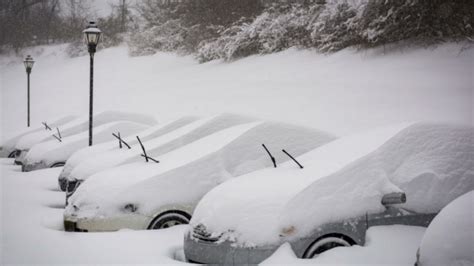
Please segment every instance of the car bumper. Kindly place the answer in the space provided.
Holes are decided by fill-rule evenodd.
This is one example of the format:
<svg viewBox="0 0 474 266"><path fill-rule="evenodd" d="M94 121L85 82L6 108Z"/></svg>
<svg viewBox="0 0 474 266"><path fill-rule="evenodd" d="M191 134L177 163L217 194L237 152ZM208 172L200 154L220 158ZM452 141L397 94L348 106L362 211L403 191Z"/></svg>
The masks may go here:
<svg viewBox="0 0 474 266"><path fill-rule="evenodd" d="M145 216L139 215L130 215L114 218L92 218L94 219L86 218L77 219L73 217L64 216L64 226L66 231L85 232L104 232L117 231L121 229L125 229L140 230L146 229L151 220L150 218Z"/></svg>
<svg viewBox="0 0 474 266"><path fill-rule="evenodd" d="M207 242L191 238L189 231L185 236L184 243L184 252L187 260L191 262L207 264L231 265L242 264L258 264L273 254L278 247L278 245L255 247L251 248L243 247L236 247L231 245L233 244L227 241L219 243Z"/></svg>
<svg viewBox="0 0 474 266"><path fill-rule="evenodd" d="M44 162L40 162L36 163L24 163L22 166L22 170L23 172L27 172L35 170L43 169L48 168L48 164L47 166Z"/></svg>
<svg viewBox="0 0 474 266"><path fill-rule="evenodd" d="M64 220L64 230L68 232L87 232L87 230L78 228L77 225L77 223L73 221Z"/></svg>

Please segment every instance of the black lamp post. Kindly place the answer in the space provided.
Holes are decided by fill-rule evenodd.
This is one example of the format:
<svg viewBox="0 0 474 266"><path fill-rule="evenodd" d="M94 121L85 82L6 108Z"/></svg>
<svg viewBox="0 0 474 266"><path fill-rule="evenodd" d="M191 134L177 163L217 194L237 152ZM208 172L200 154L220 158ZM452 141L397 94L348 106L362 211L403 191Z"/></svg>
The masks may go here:
<svg viewBox="0 0 474 266"><path fill-rule="evenodd" d="M89 109L89 146L92 146L93 131L93 72L94 54L96 51L96 47L100 40L101 31L97 27L96 22L90 21L86 29L83 31L86 43L88 46L88 51L90 55L90 95L89 100L90 98Z"/></svg>
<svg viewBox="0 0 474 266"><path fill-rule="evenodd" d="M27 74L27 126L30 127L30 74L35 61L33 59L29 54L25 59L24 62Z"/></svg>

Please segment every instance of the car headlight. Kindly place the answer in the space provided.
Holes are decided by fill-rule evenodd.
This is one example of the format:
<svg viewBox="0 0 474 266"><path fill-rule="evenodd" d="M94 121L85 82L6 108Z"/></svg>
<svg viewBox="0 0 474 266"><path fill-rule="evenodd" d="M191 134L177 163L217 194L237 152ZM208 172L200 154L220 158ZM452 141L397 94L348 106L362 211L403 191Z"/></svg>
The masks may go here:
<svg viewBox="0 0 474 266"><path fill-rule="evenodd" d="M132 213L136 212L138 208L137 205L131 203L127 203L129 204L126 204L123 208L124 211Z"/></svg>

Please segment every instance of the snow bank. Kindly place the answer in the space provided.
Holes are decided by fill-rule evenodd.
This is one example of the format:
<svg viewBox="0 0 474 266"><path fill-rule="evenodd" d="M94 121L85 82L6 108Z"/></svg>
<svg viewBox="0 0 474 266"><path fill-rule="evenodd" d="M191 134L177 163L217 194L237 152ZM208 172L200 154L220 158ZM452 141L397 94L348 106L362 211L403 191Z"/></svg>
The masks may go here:
<svg viewBox="0 0 474 266"><path fill-rule="evenodd" d="M474 58L474 48L462 50L463 44L444 44L432 49L379 49L359 51L352 49L347 49L328 56L315 53L314 51L293 49L265 56L253 56L230 63L214 62L199 64L191 57L182 57L167 53L158 53L152 56L129 57L126 47L99 49L95 55L94 96L94 108L98 110L122 110L159 115L160 120L175 118L188 114L203 116L225 112L239 113L264 119L298 124L321 129L340 135L345 135L373 128L406 121L418 121L451 122L473 124L472 108L473 104L472 65ZM74 113L87 114L89 91L89 56L67 58L57 46L44 47L44 54L31 53L36 61L32 79L33 87L31 108L36 112L31 123L36 124L44 119L71 109ZM2 126L4 137L12 136L11 132L20 127L26 116L26 108L18 108L18 103L23 103L26 98L25 81L25 70L20 58L16 58L15 64L0 66L4 78L2 85Z"/></svg>
<svg viewBox="0 0 474 266"><path fill-rule="evenodd" d="M254 121L253 118L230 114L223 114L199 120L171 132L160 137L147 141L143 143L147 151L147 155L158 158L161 155L213 133L231 126ZM116 150L103 153L95 156L82 162L76 167L71 172L69 179L73 179L84 180L93 174L106 169L126 163L138 162L145 160L141 156L142 150L139 145L135 145L129 150Z"/></svg>
<svg viewBox="0 0 474 266"><path fill-rule="evenodd" d="M18 166L13 166L13 160L0 159L1 187L2 192L1 237L1 250L0 265L61 265L82 264L86 265L127 264L131 265L146 264L164 264L168 265L185 264L172 259L172 254L182 245L185 226L178 226L165 230L143 231L121 231L110 234L80 233L63 232L63 221L64 193L56 190L56 179L61 168L46 169L30 172L21 172Z"/></svg>
<svg viewBox="0 0 474 266"><path fill-rule="evenodd" d="M402 206L414 211L425 212L437 211L460 194L473 189L474 142L473 144L474 129L469 127L425 124L419 124L395 126L372 131L366 134L344 137L297 158L306 167L300 170L290 162L278 169L260 171L226 183L216 188L206 195L198 206L191 222L194 226L202 222L211 232L220 233L235 230L227 237L233 237L241 245L258 245L278 242L281 229L293 226L295 231L291 238L304 237L321 224L346 218L383 211L384 207L380 203L383 195L394 191L407 190L407 204ZM426 186L426 173L430 174L430 187ZM402 173L401 169L405 169L402 179L398 174Z"/></svg>
<svg viewBox="0 0 474 266"><path fill-rule="evenodd" d="M61 177L65 177L69 176L73 168L77 166L81 162L96 155L106 151L114 149L119 147L117 139L112 141L93 146L84 148L77 151L68 159L60 175ZM183 117L178 119L170 121L166 123L157 125L149 128L141 132L136 133L140 138L143 143L154 138L156 138L169 133L196 120L196 118L192 117ZM125 142L131 146L137 144L138 141L135 135L131 136L125 136L122 138Z"/></svg>
<svg viewBox="0 0 474 266"><path fill-rule="evenodd" d="M338 171L347 165L374 151L399 132L406 128L408 123L396 126L382 128L365 133L340 138L303 155L298 157L298 161L305 167L301 170L294 162L290 161L280 165L277 169L267 169L251 173L218 186L205 195L197 206L191 221L192 227L203 223L209 232L214 232L215 234L226 233L231 229L234 233L225 236L234 240L239 244L251 246L278 242L281 229L278 222L286 204L292 197L316 180ZM386 191L397 190L384 178L369 178L373 185L382 188ZM352 183L349 187L359 187ZM329 209L334 206L332 204L328 204ZM361 183L363 187L368 181ZM316 204L314 201L308 204Z"/></svg>
<svg viewBox="0 0 474 266"><path fill-rule="evenodd" d="M51 163L60 162L64 162L76 151L88 145L88 132L86 131L67 137L63 137L61 143L57 140L51 140L34 145L26 155L25 160L27 164L34 164L40 162L44 162L48 167ZM93 142L98 144L113 139L112 133L120 131L123 136L127 136L134 133L146 129L147 125L126 121L117 121L119 122L108 123L95 127L93 134Z"/></svg>
<svg viewBox="0 0 474 266"><path fill-rule="evenodd" d="M40 132L42 133L45 131L50 133L48 134L52 134L51 132L44 128L46 127L42 125L41 126L37 126L32 128L27 128L29 129L25 132L21 133L10 139L9 139L2 143L2 148L0 151L0 157L5 157L9 155L15 148L15 145L16 147L18 141L25 137L29 135L35 134ZM60 118L49 120L53 122L44 121L42 122L46 122L53 129L64 124L69 122L75 118L75 116L69 115Z"/></svg>
<svg viewBox="0 0 474 266"><path fill-rule="evenodd" d="M94 115L93 122L94 127L115 121L131 121L148 125L156 124L156 120L154 118L147 115L138 114L113 111L103 111L105 112L100 112ZM57 134L55 129L53 127L53 132L47 131L41 131L31 134L29 134L21 138L17 143L15 148L21 150L28 150L35 144L49 140L55 140L52 134ZM59 129L62 137L66 137L88 130L89 118L88 116L82 116L62 125Z"/></svg>
<svg viewBox="0 0 474 266"><path fill-rule="evenodd" d="M219 131L180 148L165 154L160 159L160 164L142 162L123 165L115 168L100 172L92 176L78 188L69 200L70 202L66 208L65 215L74 213L73 205L79 208L78 218L87 217L95 217L97 212L101 215L110 215L118 212L117 208L110 208L110 205L123 193L123 189L153 176L187 164L218 150L226 144L245 132L254 127L261 122L254 122L235 126Z"/></svg>
<svg viewBox="0 0 474 266"><path fill-rule="evenodd" d="M324 252L313 259L303 259L297 258L288 243L283 244L273 255L265 260L261 265L269 265L273 264L286 265L300 265L300 264L345 266L350 265L377 265L406 266L414 264L416 251L420 243L426 228L422 227L399 225L392 225L390 226L377 226L368 228L366 235L366 244L362 247L357 245L349 247L338 247Z"/></svg>
<svg viewBox="0 0 474 266"><path fill-rule="evenodd" d="M442 266L446 265L455 266L461 266L474 265L474 191L470 191L456 199L444 208L433 220L427 229L422 241L419 252L420 254L420 266L430 265L437 266Z"/></svg>

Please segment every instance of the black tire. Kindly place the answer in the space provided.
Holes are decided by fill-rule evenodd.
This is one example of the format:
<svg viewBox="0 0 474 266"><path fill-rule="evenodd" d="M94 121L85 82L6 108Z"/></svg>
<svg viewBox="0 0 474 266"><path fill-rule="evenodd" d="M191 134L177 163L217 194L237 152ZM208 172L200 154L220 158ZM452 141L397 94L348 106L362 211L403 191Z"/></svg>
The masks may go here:
<svg viewBox="0 0 474 266"><path fill-rule="evenodd" d="M15 150L11 152L8 156L8 158L15 158L16 151Z"/></svg>
<svg viewBox="0 0 474 266"><path fill-rule="evenodd" d="M353 245L354 242L349 238L341 235L327 235L329 236L324 236L318 239L312 243L311 244L306 250L303 255L303 259L304 258L308 259L316 257L320 254L324 252L333 248L340 247L347 247Z"/></svg>
<svg viewBox="0 0 474 266"><path fill-rule="evenodd" d="M54 163L53 166L52 164L50 168L61 167L63 167L65 164L65 162L56 162L58 163Z"/></svg>
<svg viewBox="0 0 474 266"><path fill-rule="evenodd" d="M152 221L149 225L147 229L150 230L163 229L182 224L188 224L191 218L192 217L188 214L184 212L180 211L169 211L159 215L155 218Z"/></svg>

